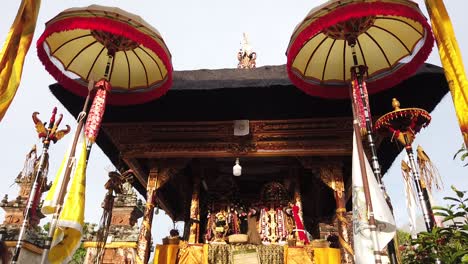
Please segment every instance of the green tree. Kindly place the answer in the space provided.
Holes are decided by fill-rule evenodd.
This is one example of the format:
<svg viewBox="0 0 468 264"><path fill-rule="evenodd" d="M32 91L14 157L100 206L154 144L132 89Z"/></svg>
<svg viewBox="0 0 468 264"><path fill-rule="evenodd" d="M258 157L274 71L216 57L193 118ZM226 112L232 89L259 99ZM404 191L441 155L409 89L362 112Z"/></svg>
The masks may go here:
<svg viewBox="0 0 468 264"><path fill-rule="evenodd" d="M445 200L451 203L445 207L433 207L434 214L443 217L443 222L446 227L436 227L430 232L421 232L416 239L412 239L406 246L402 246L402 253L403 263L408 264L435 263L436 257L444 264L453 264L468 263L468 197L466 197L466 191L459 191L452 185L452 190L457 194L453 197L444 197Z"/></svg>

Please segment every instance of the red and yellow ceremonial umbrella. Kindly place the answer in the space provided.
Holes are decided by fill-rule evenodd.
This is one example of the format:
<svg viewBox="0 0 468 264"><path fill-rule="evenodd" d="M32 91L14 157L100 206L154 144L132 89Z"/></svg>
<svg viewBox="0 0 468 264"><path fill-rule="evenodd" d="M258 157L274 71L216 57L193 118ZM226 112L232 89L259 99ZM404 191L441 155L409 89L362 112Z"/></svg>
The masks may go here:
<svg viewBox="0 0 468 264"><path fill-rule="evenodd" d="M80 96L86 96L88 82L91 78L101 78L105 77L112 87L112 92L108 99L108 104L119 105L127 105L144 103L156 99L165 94L172 84L172 66L170 53L164 41L158 31L148 24L142 18L115 7L106 7L93 5L85 8L73 8L65 10L46 23L46 28L37 43L38 55L47 70L63 87Z"/></svg>
<svg viewBox="0 0 468 264"><path fill-rule="evenodd" d="M392 103L393 109L395 110L384 115L377 120L375 124L375 130L379 133L398 142L405 147L410 164L412 177L423 214L427 232L431 232L435 224L434 216L428 194L420 175L415 160L412 147L412 144L417 133L423 128L428 126L431 120L431 116L426 110L418 108L400 108L400 104L396 98L393 98Z"/></svg>
<svg viewBox="0 0 468 264"><path fill-rule="evenodd" d="M172 66L170 53L159 32L138 16L117 8L92 5L88 7L67 9L56 16L46 23L46 28L37 42L38 55L48 72L66 89L77 95L86 97L85 105L80 116L75 136L69 156L69 161L61 187L57 204L62 204L73 163L74 155L80 132L84 124L87 107L90 97L94 96L94 100L86 120L85 133L88 143L88 156L91 145L97 137L105 109L105 104L123 105L140 104L154 100L165 94L172 84ZM52 222L49 234L49 239L53 236L57 217L61 211L59 205ZM49 250L45 249L43 255L43 263ZM95 86L93 80L98 80Z"/></svg>
<svg viewBox="0 0 468 264"><path fill-rule="evenodd" d="M287 69L288 75L293 84L309 95L335 99L351 97L355 122L355 130L359 135L360 130L366 132L372 156L372 169L379 183L381 183L381 173L373 137L371 116L368 101L368 94L375 93L391 87L411 76L426 60L433 47L433 36L429 25L416 3L408 0L332 0L310 11L306 17L294 30L286 53L287 57ZM366 198L370 213L373 209L367 193ZM362 161L362 150L358 152ZM365 168L361 167L361 171L365 172Z"/></svg>
<svg viewBox="0 0 468 264"><path fill-rule="evenodd" d="M306 17L294 30L287 51L287 69L289 77L294 84L309 95L336 99L349 97L349 85L352 80L351 67L362 65L367 67L365 74L367 89L370 94L378 92L393 86L411 76L424 63L433 48L433 38L430 27L416 3L406 0L334 0L311 10Z"/></svg>
<svg viewBox="0 0 468 264"><path fill-rule="evenodd" d="M172 84L172 71L171 56L159 32L138 16L117 8L92 5L88 7L67 9L46 23L46 28L37 43L38 55L48 72L65 88L78 95L85 97L90 92L87 88L89 81L94 78L103 78L95 84L98 88L88 119L85 132L88 139L93 143L97 136L106 104L127 105L144 103L156 99L165 94Z"/></svg>

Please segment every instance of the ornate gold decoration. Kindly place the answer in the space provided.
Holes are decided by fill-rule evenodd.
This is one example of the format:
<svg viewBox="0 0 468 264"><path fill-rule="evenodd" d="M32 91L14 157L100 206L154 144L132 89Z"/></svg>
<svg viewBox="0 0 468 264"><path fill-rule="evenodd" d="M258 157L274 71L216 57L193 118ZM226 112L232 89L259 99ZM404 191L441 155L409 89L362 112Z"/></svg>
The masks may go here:
<svg viewBox="0 0 468 264"><path fill-rule="evenodd" d="M189 238L189 243L198 243L199 239L199 224L200 220L199 205L199 195L200 183L200 179L197 175L193 179L193 190L190 208L190 220L191 222Z"/></svg>
<svg viewBox="0 0 468 264"><path fill-rule="evenodd" d="M343 197L344 190L344 185L341 168L334 166L324 166L320 168L320 177L325 184L337 193L339 198Z"/></svg>
<svg viewBox="0 0 468 264"><path fill-rule="evenodd" d="M147 203L146 201L144 216L138 239L137 252L137 262L147 263L149 258L151 238L151 229L156 198L157 189L163 186L170 178L174 174L186 164L186 160L177 160L169 159L167 160L159 160L153 163L148 177L147 190Z"/></svg>
<svg viewBox="0 0 468 264"><path fill-rule="evenodd" d="M256 68L256 59L257 57L256 52L254 52L249 42L248 37L246 33L243 33L243 39L241 47L239 53L238 51L237 57L239 61L237 68L240 69L249 69Z"/></svg>

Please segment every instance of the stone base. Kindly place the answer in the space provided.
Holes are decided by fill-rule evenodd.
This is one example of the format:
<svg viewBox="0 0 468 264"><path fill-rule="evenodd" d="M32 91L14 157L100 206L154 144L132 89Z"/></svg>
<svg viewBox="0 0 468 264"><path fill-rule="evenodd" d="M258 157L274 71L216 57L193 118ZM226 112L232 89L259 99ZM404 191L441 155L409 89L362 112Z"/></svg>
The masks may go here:
<svg viewBox="0 0 468 264"><path fill-rule="evenodd" d="M103 259L101 263L104 264L118 264L135 263L136 255L136 242L113 242L111 243L107 243L104 253ZM97 253L96 242L85 242L83 247L87 248L87 251L84 263L95 263L94 259L95 259Z"/></svg>
<svg viewBox="0 0 468 264"><path fill-rule="evenodd" d="M43 249L38 247L37 246L27 242L24 242L24 243L19 256L18 263L40 263L41 261L42 253ZM14 253L17 242L18 241L5 241L5 243L8 248L10 255L10 260Z"/></svg>

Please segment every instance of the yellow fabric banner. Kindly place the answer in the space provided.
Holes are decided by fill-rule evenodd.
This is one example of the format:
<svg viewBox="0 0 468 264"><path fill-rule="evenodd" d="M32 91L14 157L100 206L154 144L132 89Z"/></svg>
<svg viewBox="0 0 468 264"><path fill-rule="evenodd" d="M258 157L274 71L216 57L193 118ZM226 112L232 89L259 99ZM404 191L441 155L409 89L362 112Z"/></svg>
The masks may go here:
<svg viewBox="0 0 468 264"><path fill-rule="evenodd" d="M468 82L466 77L465 70L458 45L451 22L444 4L442 0L425 0L426 5L430 18L434 34L438 47L441 60L452 96L456 112L466 147L468 145Z"/></svg>
<svg viewBox="0 0 468 264"><path fill-rule="evenodd" d="M85 197L86 175L86 142L84 132L81 130L80 138L77 145L75 156L74 167L71 173L71 183L69 186L67 195L63 205L54 235L48 258L51 264L62 263L67 263L71 260L74 253L81 243L82 230L84 222ZM53 213L58 205L57 200L59 191L62 184L65 171L69 157L69 150L64 158L52 185L45 199L42 211L45 215Z"/></svg>
<svg viewBox="0 0 468 264"><path fill-rule="evenodd" d="M33 38L41 1L39 0L23 0L20 5L17 15L7 36L6 42L4 44L0 53L0 121L2 120L15 95L20 83L23 67L24 60Z"/></svg>

